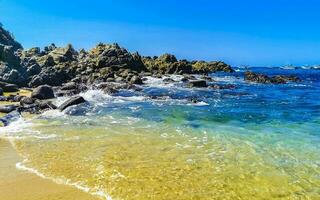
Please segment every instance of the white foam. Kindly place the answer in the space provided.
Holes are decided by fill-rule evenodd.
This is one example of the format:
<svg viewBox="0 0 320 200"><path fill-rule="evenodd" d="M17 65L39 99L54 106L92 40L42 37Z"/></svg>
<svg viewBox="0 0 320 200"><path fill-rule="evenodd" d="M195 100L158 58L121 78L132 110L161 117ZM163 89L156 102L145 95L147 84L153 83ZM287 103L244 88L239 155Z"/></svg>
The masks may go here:
<svg viewBox="0 0 320 200"><path fill-rule="evenodd" d="M92 189L86 186L84 186L84 184L80 182L73 182L69 179L61 178L53 178L45 176L44 174L33 168L28 167L23 164L29 161L26 159L22 162L20 162L16 163L16 168L19 170L27 171L31 173L35 174L40 177L44 179L50 180L57 184L63 185L67 185L72 186L80 190L93 195L96 196L98 196L107 200L112 200L112 197L100 189L94 188L96 189Z"/></svg>

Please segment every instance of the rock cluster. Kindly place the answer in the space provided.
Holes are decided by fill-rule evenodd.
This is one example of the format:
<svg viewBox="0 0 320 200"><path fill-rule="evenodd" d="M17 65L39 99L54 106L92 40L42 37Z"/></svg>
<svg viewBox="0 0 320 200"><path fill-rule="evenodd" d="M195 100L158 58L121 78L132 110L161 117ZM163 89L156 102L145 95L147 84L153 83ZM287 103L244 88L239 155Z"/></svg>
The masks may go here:
<svg viewBox="0 0 320 200"><path fill-rule="evenodd" d="M165 54L158 57L145 57L144 56L143 61L148 70L154 73L167 74L201 74L199 73L205 74L213 72L234 72L234 70L230 66L223 62L213 62L197 61L177 60L177 58L173 55L169 54Z"/></svg>
<svg viewBox="0 0 320 200"><path fill-rule="evenodd" d="M253 72L248 71L246 72L245 73L245 77L244 77L246 81L251 82L261 83L266 84L270 83L275 84L284 84L290 82L297 82L301 81L298 77L292 76L279 75L270 77L266 75L262 74L255 73Z"/></svg>
<svg viewBox="0 0 320 200"><path fill-rule="evenodd" d="M23 50L21 45L15 41L9 32L0 27L0 81L9 83L13 83L19 86L36 87L42 85L59 86L72 80L72 82L89 84L103 82L115 82L135 84L144 84L140 73L163 74L177 74L206 73L220 71L229 72L233 72L232 68L228 65L222 62L213 62L177 60L175 56L170 54L165 54L159 57L142 57L137 53L131 53L117 44L106 44L100 43L95 47L88 51L82 49L79 51L75 50L70 44L65 47L56 47L53 43L41 50L39 47Z"/></svg>

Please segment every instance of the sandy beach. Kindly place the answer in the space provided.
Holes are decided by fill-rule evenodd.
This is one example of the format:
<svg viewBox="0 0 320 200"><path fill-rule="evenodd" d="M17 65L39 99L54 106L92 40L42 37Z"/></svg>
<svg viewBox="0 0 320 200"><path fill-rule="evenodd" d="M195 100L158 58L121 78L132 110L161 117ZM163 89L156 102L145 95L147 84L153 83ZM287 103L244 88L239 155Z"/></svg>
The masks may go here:
<svg viewBox="0 0 320 200"><path fill-rule="evenodd" d="M0 139L0 199L5 200L69 200L73 199L84 200L90 200L99 199L92 196L70 186L60 185L54 183L49 180L45 180L31 173L25 171L17 170L15 166L17 162L21 161L21 157L18 156L16 152L8 141Z"/></svg>

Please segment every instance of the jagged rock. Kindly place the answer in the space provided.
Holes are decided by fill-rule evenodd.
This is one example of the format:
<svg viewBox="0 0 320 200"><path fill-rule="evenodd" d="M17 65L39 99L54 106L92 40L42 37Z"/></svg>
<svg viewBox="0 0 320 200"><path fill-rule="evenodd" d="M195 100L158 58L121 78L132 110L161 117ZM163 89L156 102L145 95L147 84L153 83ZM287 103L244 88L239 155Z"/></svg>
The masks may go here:
<svg viewBox="0 0 320 200"><path fill-rule="evenodd" d="M230 67L232 66L225 64L227 63L221 62L212 62L198 61L194 61L192 65L194 73L204 73L217 72L221 71L222 72L226 72L230 73L235 71Z"/></svg>
<svg viewBox="0 0 320 200"><path fill-rule="evenodd" d="M144 57L143 60L144 63L149 70L163 74L188 74L192 73L192 67L191 63L185 60L179 61L178 62L176 58L174 55L168 54L164 54L158 58L154 59L150 57Z"/></svg>
<svg viewBox="0 0 320 200"><path fill-rule="evenodd" d="M9 113L17 109L19 107L15 105L2 105L4 106L0 106L0 113Z"/></svg>
<svg viewBox="0 0 320 200"><path fill-rule="evenodd" d="M93 62L95 62L93 65L94 68L103 68L108 67L117 66L120 68L124 68L129 69L129 68L135 71L141 71L145 70L145 66L143 64L141 60L141 56L138 54L133 54L129 53L126 49L122 48L117 44L113 44L111 45L100 43L94 48L90 50L88 56L91 57Z"/></svg>
<svg viewBox="0 0 320 200"><path fill-rule="evenodd" d="M46 99L50 99L55 97L54 94L52 87L51 87L47 85L43 85L41 86L37 86L39 87L35 88L31 95L32 98L43 100Z"/></svg>
<svg viewBox="0 0 320 200"><path fill-rule="evenodd" d="M39 64L38 63L36 63L34 64L30 65L32 66L28 66L27 71L27 73L29 77L39 74L41 72L41 68Z"/></svg>
<svg viewBox="0 0 320 200"><path fill-rule="evenodd" d="M1 25L0 28L0 44L2 44L8 46L12 46L14 50L22 49L21 43L20 45L16 40L15 42L15 40L10 32L6 31Z"/></svg>
<svg viewBox="0 0 320 200"><path fill-rule="evenodd" d="M77 105L83 103L87 101L82 97L80 96L76 96L74 97L73 97L64 102L64 103L57 108L61 111L62 111L71 106Z"/></svg>
<svg viewBox="0 0 320 200"><path fill-rule="evenodd" d="M58 86L68 81L73 76L70 74L68 74L68 71L62 69L51 67L47 68L45 68L37 75L33 76L29 83L30 88L31 87L34 87L46 84L53 86Z"/></svg>
<svg viewBox="0 0 320 200"><path fill-rule="evenodd" d="M188 85L190 86L188 87L207 87L207 84L205 80L197 80L193 81L190 81Z"/></svg>

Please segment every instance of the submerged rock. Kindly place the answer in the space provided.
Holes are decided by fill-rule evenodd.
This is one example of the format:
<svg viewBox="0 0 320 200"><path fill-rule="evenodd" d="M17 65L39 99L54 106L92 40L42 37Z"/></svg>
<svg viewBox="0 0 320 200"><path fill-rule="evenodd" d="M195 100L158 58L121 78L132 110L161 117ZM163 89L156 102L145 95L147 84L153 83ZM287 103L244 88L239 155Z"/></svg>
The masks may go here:
<svg viewBox="0 0 320 200"><path fill-rule="evenodd" d="M87 102L86 101L83 97L79 96L74 96L76 97L73 97L64 102L64 103L57 108L61 111L62 111L71 106L77 105L83 103Z"/></svg>
<svg viewBox="0 0 320 200"><path fill-rule="evenodd" d="M40 86L34 89L34 90L31 95L31 97L37 99L42 100L47 99L51 99L55 97L54 94L52 87L47 85L44 85Z"/></svg>

